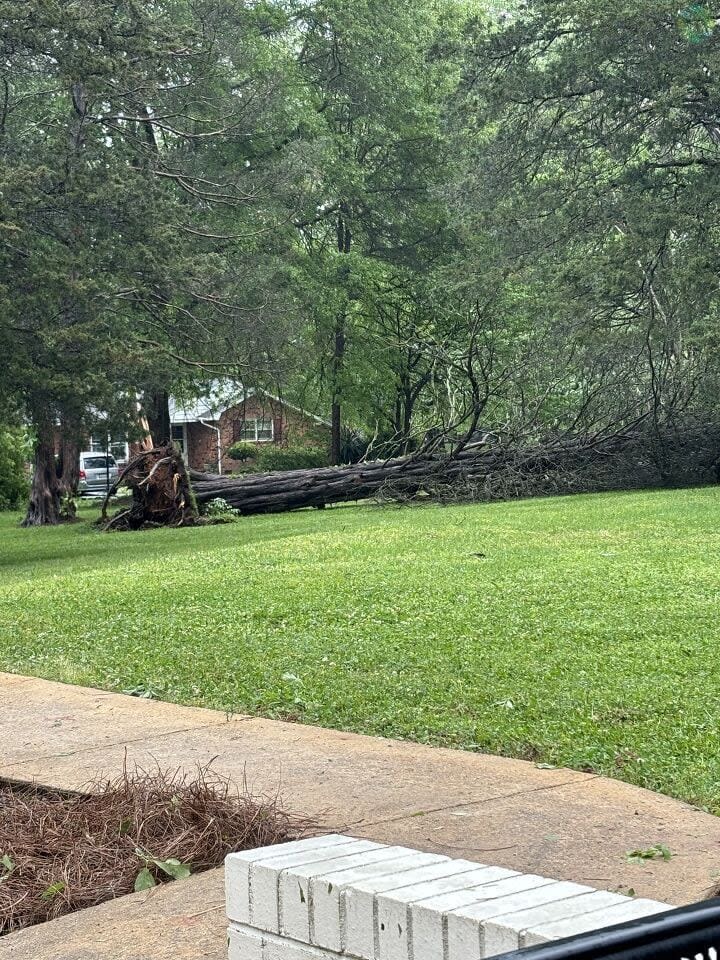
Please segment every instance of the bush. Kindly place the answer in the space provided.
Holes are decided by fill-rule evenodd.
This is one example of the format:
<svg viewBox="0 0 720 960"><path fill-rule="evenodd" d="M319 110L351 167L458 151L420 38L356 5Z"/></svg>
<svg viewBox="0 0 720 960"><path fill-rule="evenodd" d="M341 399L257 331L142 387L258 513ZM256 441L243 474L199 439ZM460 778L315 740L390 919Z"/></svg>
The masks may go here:
<svg viewBox="0 0 720 960"><path fill-rule="evenodd" d="M360 462L367 454L370 441L364 434L349 427L343 427L341 434L341 444L340 455L341 463L346 464L352 464Z"/></svg>
<svg viewBox="0 0 720 960"><path fill-rule="evenodd" d="M328 452L321 448L286 448L274 446L259 447L256 464L259 472L286 471L300 469L310 469L327 466L329 462Z"/></svg>
<svg viewBox="0 0 720 960"><path fill-rule="evenodd" d="M227 451L227 456L231 459L242 462L256 458L258 453L258 449L254 444L241 441L233 444Z"/></svg>
<svg viewBox="0 0 720 960"><path fill-rule="evenodd" d="M11 510L20 508L26 499L29 491L29 477L26 464L30 454L30 447L27 435L23 429L0 425L0 510Z"/></svg>
<svg viewBox="0 0 720 960"><path fill-rule="evenodd" d="M218 497L209 501L204 507L203 514L208 517L219 520L230 520L240 516L240 511L228 504L226 500L220 497Z"/></svg>

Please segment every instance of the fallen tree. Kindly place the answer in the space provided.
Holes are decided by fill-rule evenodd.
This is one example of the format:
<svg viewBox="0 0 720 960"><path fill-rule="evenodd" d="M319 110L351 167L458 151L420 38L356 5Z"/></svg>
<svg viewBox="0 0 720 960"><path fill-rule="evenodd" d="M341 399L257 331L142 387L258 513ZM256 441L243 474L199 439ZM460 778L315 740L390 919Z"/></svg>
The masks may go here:
<svg viewBox="0 0 720 960"><path fill-rule="evenodd" d="M198 507L219 498L243 515L286 511L373 498L400 503L423 496L437 502L487 501L522 497L719 482L720 426L705 426L661 431L636 428L611 434L558 439L529 445L493 441L464 446L452 453L436 451L345 466L229 476L187 471L179 452L170 444L144 451L132 460L109 491L103 506L100 524L105 530L132 530L157 526L186 526L208 521L198 515ZM132 504L109 519L106 514L109 500L122 486L131 489Z"/></svg>
<svg viewBox="0 0 720 960"><path fill-rule="evenodd" d="M462 449L455 454L429 454L369 462L346 466L227 477L190 471L196 502L203 504L220 497L243 515L290 510L372 498L401 501L424 495L438 501L496 500L516 497L711 482L718 482L717 465L720 448L720 427L705 427L692 430L657 432L639 430L589 437L564 439L533 445L486 443Z"/></svg>

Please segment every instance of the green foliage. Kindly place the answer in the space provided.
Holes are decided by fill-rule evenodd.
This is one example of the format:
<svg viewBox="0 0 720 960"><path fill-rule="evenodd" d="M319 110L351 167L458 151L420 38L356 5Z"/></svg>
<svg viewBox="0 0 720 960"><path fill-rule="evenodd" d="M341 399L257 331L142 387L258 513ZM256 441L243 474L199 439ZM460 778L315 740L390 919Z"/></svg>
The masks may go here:
<svg viewBox="0 0 720 960"><path fill-rule="evenodd" d="M134 852L145 865L139 873L135 882L135 891L144 890L156 885L156 881L149 867L154 867L172 879L185 879L191 875L191 869L175 858L159 859L143 848L137 847Z"/></svg>
<svg viewBox="0 0 720 960"><path fill-rule="evenodd" d="M457 437L475 426L503 429L518 442L609 429L645 418L662 425L690 418L713 420L720 381L719 234L718 29L710 3L663 0L550 0L531 4L509 0L289 0L245 4L224 0L139 0L130 4L76 0L71 18L58 2L0 0L8 53L0 68L0 294L0 391L46 441L58 422L75 437L90 429L99 409L116 428L133 430L138 395L199 392L201 379L220 369L333 419L332 457L357 459L358 449L343 448L338 424L355 427L381 456L410 452L439 424ZM287 452L260 469L311 464ZM235 448L240 463L254 458L243 445Z"/></svg>
<svg viewBox="0 0 720 960"><path fill-rule="evenodd" d="M720 301L714 280L720 264L720 244L715 230L720 180L720 142L713 129L720 63L715 17L708 3L692 3L680 8L670 0L617 0L600 6L591 0L552 0L532 5L498 31L481 26L475 32L455 116L458 149L465 153L463 202L457 204L457 221L468 240L470 257L484 266L469 276L465 295L491 296L493 289L503 291L503 327L517 330L517 344L528 349L527 362L511 368L510 388L546 430L648 417L659 423L672 422L687 412L713 420L720 378L716 358Z"/></svg>
<svg viewBox="0 0 720 960"><path fill-rule="evenodd" d="M232 507L222 497L218 497L211 500L204 506L203 515L218 520L232 520L240 515L240 511Z"/></svg>
<svg viewBox="0 0 720 960"><path fill-rule="evenodd" d="M227 451L227 456L232 459L243 463L249 460L253 460L257 457L258 449L256 445L248 442L239 441L230 446Z"/></svg>
<svg viewBox="0 0 720 960"><path fill-rule="evenodd" d="M461 507L388 509L366 506L249 517L235 524L112 536L97 536L89 522L32 532L18 530L16 515L0 515L3 569L0 579L0 669L113 690L152 688L162 699L272 717L294 716L311 724L520 757L559 766L589 769L720 811L720 764L715 720L708 713L708 693L719 686L720 488L571 497ZM156 629L149 634L140 596L152 611ZM79 516L94 519L95 511L81 505Z"/></svg>
<svg viewBox="0 0 720 960"><path fill-rule="evenodd" d="M638 849L630 851L626 854L626 858L629 863L638 864L642 864L660 858L666 862L672 859L673 854L669 848L663 844L658 844L646 849Z"/></svg>
<svg viewBox="0 0 720 960"><path fill-rule="evenodd" d="M705 3L692 3L680 11L678 18L678 25L681 35L692 43L701 43L711 37L716 27L716 16Z"/></svg>
<svg viewBox="0 0 720 960"><path fill-rule="evenodd" d="M443 101L459 77L457 42L466 16L465 5L407 0L385 3L374 0L321 0L313 5L299 5L304 37L297 75L316 111L311 145L312 175L300 182L296 197L301 211L295 218L300 249L294 274L296 291L310 321L299 344L298 379L306 388L309 380L327 413L334 404L344 421L374 430L379 407L381 420L392 419L397 390L417 383L411 344L415 332L410 321L387 343L395 299L411 301L404 288L420 277L432 274L453 242L441 189L451 158L443 127ZM415 314L428 315L415 305Z"/></svg>
<svg viewBox="0 0 720 960"><path fill-rule="evenodd" d="M27 464L30 454L30 444L26 433L23 429L5 426L0 423L0 510L18 509L24 501L28 491L29 483Z"/></svg>
<svg viewBox="0 0 720 960"><path fill-rule="evenodd" d="M292 447L286 447L270 445L265 445L258 448L256 463L257 472L266 472L301 469L309 469L327 466L329 462L327 449L320 448Z"/></svg>
<svg viewBox="0 0 720 960"><path fill-rule="evenodd" d="M156 881L148 867L144 867L139 871L134 884L134 892L142 892L156 886Z"/></svg>
<svg viewBox="0 0 720 960"><path fill-rule="evenodd" d="M137 430L137 392L174 386L205 361L218 362L218 342L223 342L222 361L237 364L286 336L282 322L257 326L256 311L274 309L284 290L277 280L283 233L268 241L279 215L272 184L288 175L277 147L295 122L281 70L291 55L276 43L287 22L279 6L208 0L193 4L144 0L128 4L76 0L70 17L62 4L31 0L23 4L0 0L0 17L8 50L0 69L3 108L0 114L0 344L5 360L0 371L0 394L22 410L39 438L47 438L59 421L75 436L91 432L98 411L118 429Z"/></svg>
<svg viewBox="0 0 720 960"><path fill-rule="evenodd" d="M342 432L341 437L342 441L341 448L341 462L345 464L360 462L368 452L369 442L368 438L360 432L347 427Z"/></svg>
<svg viewBox="0 0 720 960"><path fill-rule="evenodd" d="M41 900L51 900L66 890L66 885L64 881L56 881L48 886L41 894Z"/></svg>

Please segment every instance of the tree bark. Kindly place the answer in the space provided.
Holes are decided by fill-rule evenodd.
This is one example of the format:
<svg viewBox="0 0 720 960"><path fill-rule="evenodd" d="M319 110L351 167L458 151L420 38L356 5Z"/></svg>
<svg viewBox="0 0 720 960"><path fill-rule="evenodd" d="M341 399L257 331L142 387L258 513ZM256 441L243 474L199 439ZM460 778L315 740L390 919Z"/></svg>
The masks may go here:
<svg viewBox="0 0 720 960"><path fill-rule="evenodd" d="M332 369L332 380L333 394L331 408L331 463L336 465L341 463L342 457L342 430L341 389L340 383L344 364L345 346L344 316L339 316L336 322Z"/></svg>
<svg viewBox="0 0 720 960"><path fill-rule="evenodd" d="M346 466L251 475L242 478L224 477L190 473L197 501L203 503L218 497L245 514L283 511L365 499L383 493L389 499L409 499L424 491L451 490L470 483L479 488L493 473L497 476L521 463L526 474L543 473L559 455L559 451L514 451L499 447L488 447L482 451L469 451L456 458L443 456L403 457Z"/></svg>
<svg viewBox="0 0 720 960"><path fill-rule="evenodd" d="M67 423L63 423L61 429L62 434L58 467L58 487L62 510L62 519L74 519L77 512L74 500L78 496L80 440L79 431L72 428Z"/></svg>
<svg viewBox="0 0 720 960"><path fill-rule="evenodd" d="M159 447L171 442L171 427L169 407L169 392L160 390L146 396L145 410L153 443Z"/></svg>
<svg viewBox="0 0 720 960"><path fill-rule="evenodd" d="M415 455L346 466L248 475L244 477L222 477L189 471L196 499L201 504L220 497L244 515L292 510L377 497L404 502L422 493L439 502L484 501L523 497L608 490L653 488L662 485L662 478L648 458L648 434L627 432L592 437L564 438L535 446L523 447L483 442L467 447L452 455L436 454ZM720 443L720 426L687 432L673 441L674 483L712 482L717 461L716 452Z"/></svg>
<svg viewBox="0 0 720 960"><path fill-rule="evenodd" d="M331 433L331 464L340 464L342 457L342 379L345 361L346 343L346 316L343 309L336 316L333 340L332 370ZM351 252L353 235L347 218L348 206L342 202L338 216L336 229L337 235L337 249L340 254L347 255ZM349 278L349 261L343 273L347 282Z"/></svg>
<svg viewBox="0 0 720 960"><path fill-rule="evenodd" d="M33 475L27 513L22 523L23 527L55 525L60 523L60 506L61 502L60 485L55 462L53 429L51 420L36 425L37 437L34 454Z"/></svg>
<svg viewBox="0 0 720 960"><path fill-rule="evenodd" d="M140 453L130 461L116 481L109 489L103 504L100 525L107 531L127 531L162 526L178 527L194 525L198 519L197 506L182 456L171 442ZM130 489L132 496L132 503L111 518L107 518L107 508L110 500L120 487Z"/></svg>

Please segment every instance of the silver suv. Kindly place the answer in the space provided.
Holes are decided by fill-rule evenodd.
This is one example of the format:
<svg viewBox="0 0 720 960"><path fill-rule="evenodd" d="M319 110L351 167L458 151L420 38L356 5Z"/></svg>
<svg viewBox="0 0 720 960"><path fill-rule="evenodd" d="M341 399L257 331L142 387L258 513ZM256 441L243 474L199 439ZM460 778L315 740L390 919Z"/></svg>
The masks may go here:
<svg viewBox="0 0 720 960"><path fill-rule="evenodd" d="M119 473L117 463L113 456L100 453L88 452L80 452L80 466L78 490L81 496L94 497L105 497L109 487L117 478Z"/></svg>

